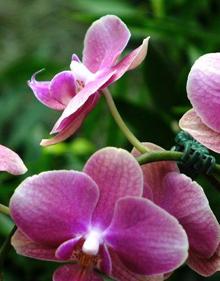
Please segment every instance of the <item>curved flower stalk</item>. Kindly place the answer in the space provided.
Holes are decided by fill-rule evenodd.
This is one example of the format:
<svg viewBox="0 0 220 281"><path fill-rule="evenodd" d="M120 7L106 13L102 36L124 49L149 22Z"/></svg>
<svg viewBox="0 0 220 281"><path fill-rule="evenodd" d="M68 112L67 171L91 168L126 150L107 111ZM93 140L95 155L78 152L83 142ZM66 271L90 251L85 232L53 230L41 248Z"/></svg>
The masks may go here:
<svg viewBox="0 0 220 281"><path fill-rule="evenodd" d="M0 145L0 171L5 171L11 174L15 175L19 175L24 174L27 170L27 169L20 157L19 157L17 153L16 153L10 149L2 145Z"/></svg>
<svg viewBox="0 0 220 281"><path fill-rule="evenodd" d="M70 67L71 71L64 71L57 74L51 81L41 82L35 81L35 74L28 83L30 87L33 91L37 99L45 105L56 110L63 110L62 114L52 129L51 134L57 133L52 139L46 140L42 140L41 145L45 146L54 144L63 140L74 134L76 130L80 127L87 114L93 109L99 99L102 90L112 83L119 79L126 71L136 68L144 59L147 53L148 45L148 38L144 39L142 45L133 51L118 62L119 57L129 41L130 33L127 27L118 17L111 15L107 15L94 22L88 30L85 37L82 63L74 53Z"/></svg>
<svg viewBox="0 0 220 281"><path fill-rule="evenodd" d="M189 257L187 261L187 264L198 273L204 276L209 276L220 270L220 226L210 207L207 199L200 185L193 181L188 177L183 174L181 174L175 162L169 161L161 161L141 166L144 174L144 197L149 199L162 208L177 218L187 233L189 241ZM144 144L152 151L162 151L163 149L151 143ZM140 153L135 150L132 153L137 156Z"/></svg>
<svg viewBox="0 0 220 281"><path fill-rule="evenodd" d="M212 150L216 152L220 153L220 53L210 53L200 57L193 65L188 77L187 86L187 91L188 97L193 107L193 108L184 114L179 123L179 126L184 130L191 134L194 138L207 147Z"/></svg>
<svg viewBox="0 0 220 281"><path fill-rule="evenodd" d="M143 188L143 175L140 167L134 158L125 150L113 148L106 148L97 152L89 159L84 168L83 172L71 171L55 171L45 172L27 179L17 188L10 202L10 209L12 217L18 228L12 239L12 244L19 254L33 258L67 263L56 270L53 277L53 281L98 281L103 279L92 269L97 268L106 274L122 281L160 281L162 274L172 271L184 262L188 254L188 241L185 232L175 218L149 200L142 198Z"/></svg>

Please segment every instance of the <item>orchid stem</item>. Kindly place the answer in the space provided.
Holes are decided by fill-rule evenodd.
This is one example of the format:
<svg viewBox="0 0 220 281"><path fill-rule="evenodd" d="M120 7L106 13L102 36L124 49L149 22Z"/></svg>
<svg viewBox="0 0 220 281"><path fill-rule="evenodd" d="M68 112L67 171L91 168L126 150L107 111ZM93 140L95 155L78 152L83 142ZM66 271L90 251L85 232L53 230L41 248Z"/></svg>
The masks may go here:
<svg viewBox="0 0 220 281"><path fill-rule="evenodd" d="M141 165L153 162L160 161L176 161L180 160L183 154L182 152L170 151L153 151L155 152L151 152L145 153L136 158L139 164Z"/></svg>
<svg viewBox="0 0 220 281"><path fill-rule="evenodd" d="M141 165L153 162L160 161L179 161L183 155L183 153L182 152L172 151L150 151L152 152L145 153L136 158L139 164ZM213 167L212 172L215 173L220 173L220 164L215 164Z"/></svg>
<svg viewBox="0 0 220 281"><path fill-rule="evenodd" d="M148 152L149 151L134 135L129 129L123 120L118 111L111 94L109 90L106 88L102 90L102 91L105 97L107 104L112 115L115 121L128 140L139 152L144 153Z"/></svg>
<svg viewBox="0 0 220 281"><path fill-rule="evenodd" d="M2 213L8 216L10 216L10 212L8 207L2 204L0 204L0 213Z"/></svg>

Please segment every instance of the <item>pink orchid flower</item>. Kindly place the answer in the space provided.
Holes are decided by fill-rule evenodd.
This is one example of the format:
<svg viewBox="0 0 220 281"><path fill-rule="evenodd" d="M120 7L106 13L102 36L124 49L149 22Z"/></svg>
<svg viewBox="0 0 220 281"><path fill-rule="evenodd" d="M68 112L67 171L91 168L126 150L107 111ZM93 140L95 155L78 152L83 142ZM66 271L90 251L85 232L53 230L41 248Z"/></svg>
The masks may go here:
<svg viewBox="0 0 220 281"><path fill-rule="evenodd" d="M19 157L17 153L16 153L10 149L2 145L0 145L0 171L5 171L11 174L16 175L24 174L27 170L27 169L20 157Z"/></svg>
<svg viewBox="0 0 220 281"><path fill-rule="evenodd" d="M142 168L144 175L144 197L149 199L178 219L188 235L189 243L189 257L186 264L198 273L204 276L209 276L220 270L220 229L219 224L210 207L207 199L203 190L199 184L193 181L188 177L180 172L175 162L169 161L162 161L143 165ZM153 144L147 143L145 145L151 150L157 151L163 149ZM132 153L137 156L140 153L135 150Z"/></svg>
<svg viewBox="0 0 220 281"><path fill-rule="evenodd" d="M10 201L10 211L13 219L19 228L12 239L12 244L19 254L33 258L67 263L56 270L53 276L53 281L99 281L103 279L92 269L96 268L120 281L159 280L154 277L144 277L144 275L155 275L159 276L165 272L169 272L181 265L187 257L188 251L188 242L186 234L182 227L175 218L149 200L142 198L143 186L143 175L140 167L131 154L124 150L113 148L104 148L93 155L85 165L83 172L73 171L49 171L26 179L16 190Z"/></svg>
<svg viewBox="0 0 220 281"><path fill-rule="evenodd" d="M200 57L193 65L188 77L187 86L187 91L188 97L193 107L193 108L184 114L179 123L179 126L184 130L191 134L194 138L207 147L212 150L216 152L220 153L220 53L210 53Z"/></svg>
<svg viewBox="0 0 220 281"><path fill-rule="evenodd" d="M54 144L64 140L75 133L80 126L87 115L94 107L99 99L101 90L117 80L127 71L136 68L144 59L146 55L148 47L148 38L143 40L143 44L126 56L120 62L116 62L129 41L130 33L127 27L118 17L111 15L107 15L94 22L88 30L85 37L82 63L74 53L70 67L71 71L64 71L57 74L51 81L41 82L35 81L35 74L29 82L30 89L32 89L37 99L45 105L56 110L63 110L62 114L52 129L51 134L58 134L49 140L42 140L41 145L45 146Z"/></svg>

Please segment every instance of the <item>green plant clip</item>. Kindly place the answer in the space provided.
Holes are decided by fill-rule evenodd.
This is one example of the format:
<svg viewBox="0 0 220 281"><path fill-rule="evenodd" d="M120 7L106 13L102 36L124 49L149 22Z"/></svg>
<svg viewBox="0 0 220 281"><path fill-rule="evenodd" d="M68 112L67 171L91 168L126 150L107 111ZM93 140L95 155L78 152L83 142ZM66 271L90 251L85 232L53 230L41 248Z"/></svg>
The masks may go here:
<svg viewBox="0 0 220 281"><path fill-rule="evenodd" d="M215 157L209 154L209 150L204 146L193 138L191 135L184 131L180 131L176 136L175 139L176 145L170 150L182 152L183 154L180 161L177 162L178 166L180 169L180 171L194 179L196 177L200 174L210 174L212 170L212 169L216 163L216 161Z"/></svg>

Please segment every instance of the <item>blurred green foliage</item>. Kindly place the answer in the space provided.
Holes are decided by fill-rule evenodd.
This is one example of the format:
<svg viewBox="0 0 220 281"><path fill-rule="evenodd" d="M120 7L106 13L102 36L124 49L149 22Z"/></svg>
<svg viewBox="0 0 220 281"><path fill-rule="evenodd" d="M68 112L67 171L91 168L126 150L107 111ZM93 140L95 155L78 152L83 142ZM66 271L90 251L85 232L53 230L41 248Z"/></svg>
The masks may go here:
<svg viewBox="0 0 220 281"><path fill-rule="evenodd" d="M125 21L132 33L132 37L127 51L139 45L144 37L151 36L149 50L147 58L141 67L134 71L128 73L119 81L110 88L112 92L119 110L129 126L139 139L154 142L168 149L173 145L174 136L178 129L178 120L181 116L190 106L186 96L185 87L187 75L194 60L203 53L219 51L220 47L219 27L220 23L220 2L212 0L175 0L171 1L159 0L111 0L107 1L101 0L0 0L0 143L6 145L15 150L21 155L29 169L28 174L20 177L15 177L2 173L0 177L1 188L0 193L1 202L7 204L16 186L21 182L24 177L46 170L59 169L81 169L89 156L96 150L107 145L118 146L130 149L132 148L117 127L109 113L104 100L101 100L95 110L89 115L80 131L75 136L64 143L48 148L41 148L39 144L40 140L46 137L58 116L57 113L45 107L36 100L28 87L26 82L34 72L45 67L45 72L39 75L39 79L51 79L56 72L69 68L70 58L73 52L80 56L83 45L84 34L89 25L96 19L106 14L116 14ZM12 249L6 261L5 274L5 281L49 281L57 264L37 261L17 256ZM173 274L170 280L188 281L199 281L206 280L185 266ZM213 209L219 216L219 194L202 178L201 181ZM7 218L0 215L0 242L2 242L12 227L12 222ZM211 281L219 281L220 275L216 275L207 279Z"/></svg>

